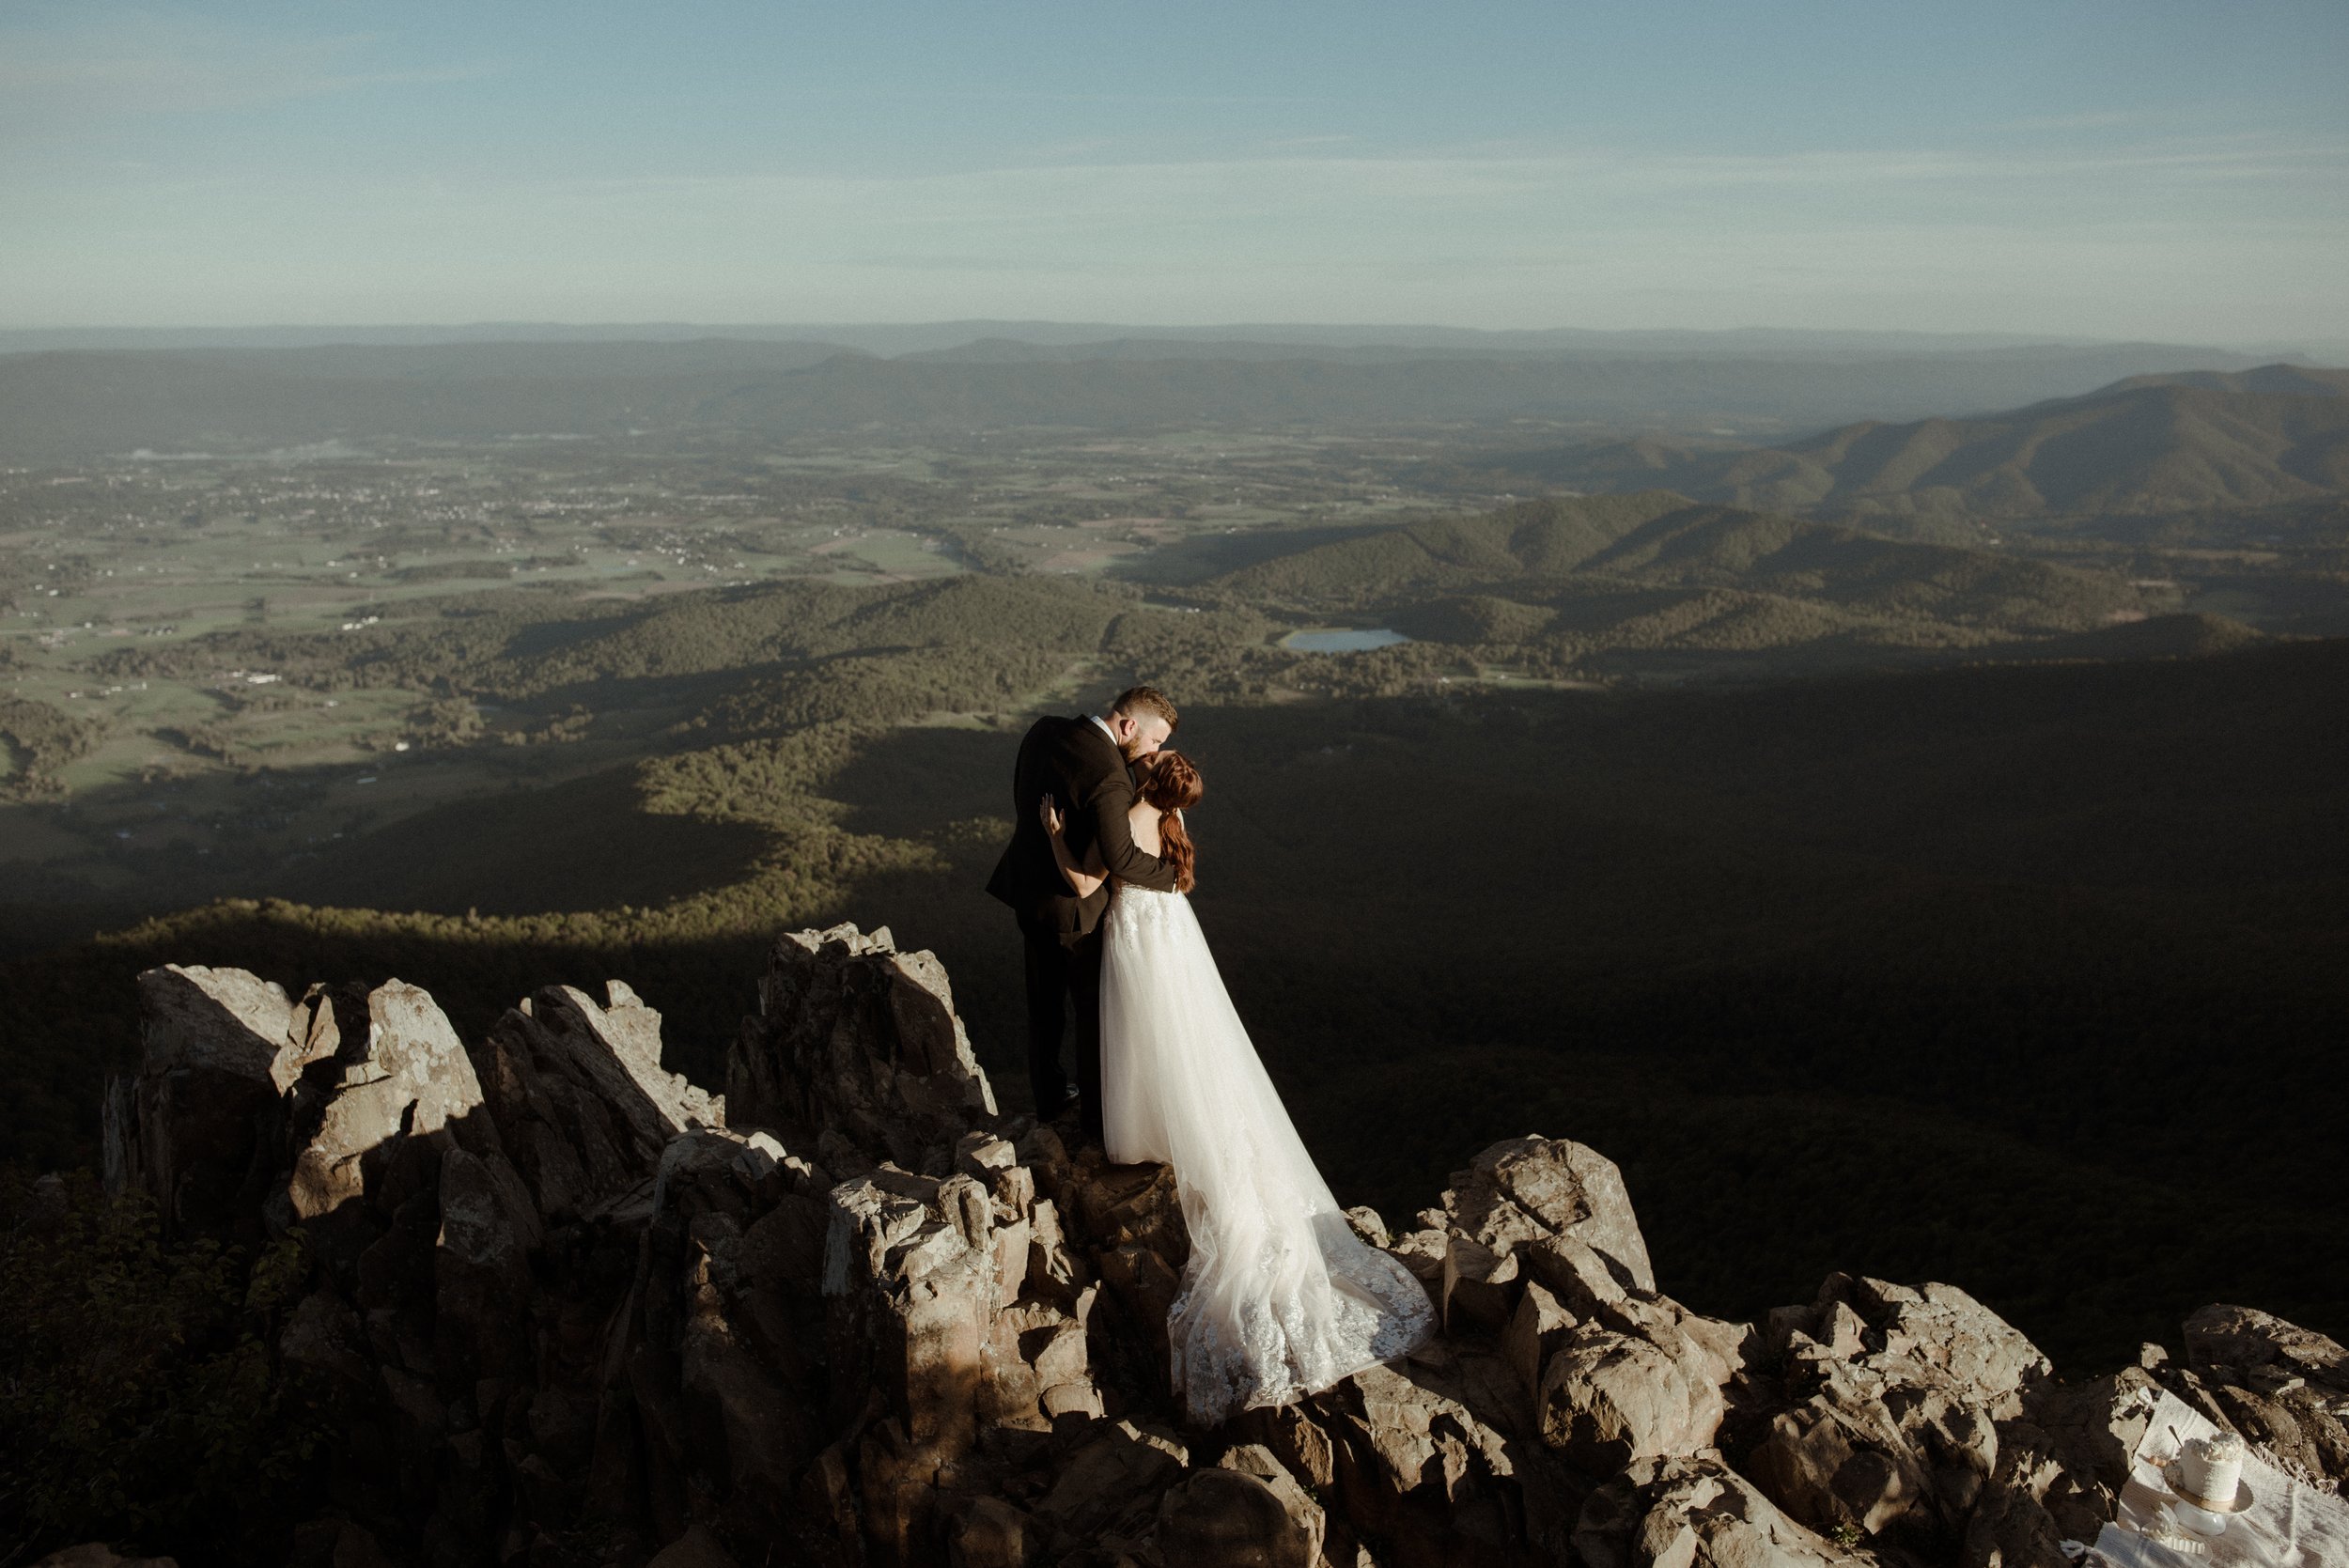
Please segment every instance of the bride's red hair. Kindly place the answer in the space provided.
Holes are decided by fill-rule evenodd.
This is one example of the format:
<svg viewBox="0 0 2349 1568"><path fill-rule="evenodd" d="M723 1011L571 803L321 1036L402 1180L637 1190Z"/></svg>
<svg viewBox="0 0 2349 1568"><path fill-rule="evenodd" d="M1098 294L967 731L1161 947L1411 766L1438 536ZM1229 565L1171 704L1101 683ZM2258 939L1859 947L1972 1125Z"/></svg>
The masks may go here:
<svg viewBox="0 0 2349 1568"><path fill-rule="evenodd" d="M1205 788L1195 766L1180 753L1161 749L1139 791L1141 798L1162 811L1159 827L1163 858L1174 868L1177 891L1188 893L1195 884L1195 849L1179 813L1201 800Z"/></svg>

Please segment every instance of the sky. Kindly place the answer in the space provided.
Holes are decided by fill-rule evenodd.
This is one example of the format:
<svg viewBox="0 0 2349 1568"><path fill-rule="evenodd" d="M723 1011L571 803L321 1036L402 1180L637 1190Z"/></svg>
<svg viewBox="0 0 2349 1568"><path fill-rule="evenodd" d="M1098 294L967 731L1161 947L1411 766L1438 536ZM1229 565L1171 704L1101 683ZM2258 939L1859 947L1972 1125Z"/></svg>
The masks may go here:
<svg viewBox="0 0 2349 1568"><path fill-rule="evenodd" d="M2349 2L1972 0L1383 4L1383 0L1046 4L533 3L0 4L0 327L561 321L854 322L994 318L1173 324L1307 321L1542 328L1814 328L2004 333L2258 346L2349 340Z"/></svg>

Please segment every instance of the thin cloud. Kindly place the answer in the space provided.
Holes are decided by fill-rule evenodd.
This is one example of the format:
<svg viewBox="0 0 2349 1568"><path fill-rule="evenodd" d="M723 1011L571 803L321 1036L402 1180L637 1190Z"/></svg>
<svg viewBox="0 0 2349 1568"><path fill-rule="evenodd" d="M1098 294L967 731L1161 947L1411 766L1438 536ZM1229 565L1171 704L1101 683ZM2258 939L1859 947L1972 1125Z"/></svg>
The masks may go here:
<svg viewBox="0 0 2349 1568"><path fill-rule="evenodd" d="M94 117L240 110L384 85L426 85L481 78L495 72L487 63L461 63L427 70L376 69L366 64L366 55L381 42L381 34L364 34L290 40L265 38L208 23L151 17L56 31L0 32L0 113L16 125L80 123Z"/></svg>
<svg viewBox="0 0 2349 1568"><path fill-rule="evenodd" d="M2097 111L2048 116L2028 116L1992 123L1984 128L1995 131L2038 132L2103 129L2151 123L2153 116L2143 112L2126 111Z"/></svg>

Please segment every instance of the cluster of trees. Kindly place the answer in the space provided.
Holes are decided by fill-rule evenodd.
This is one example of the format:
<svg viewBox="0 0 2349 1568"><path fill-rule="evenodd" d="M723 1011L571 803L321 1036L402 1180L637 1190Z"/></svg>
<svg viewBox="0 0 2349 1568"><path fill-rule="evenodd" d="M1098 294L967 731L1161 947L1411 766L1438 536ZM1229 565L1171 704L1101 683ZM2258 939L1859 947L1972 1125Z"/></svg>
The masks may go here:
<svg viewBox="0 0 2349 1568"><path fill-rule="evenodd" d="M0 778L0 800L28 800L57 792L55 774L63 767L94 750L103 740L105 727L101 722L76 718L49 703L19 696L0 696L0 745L8 748L13 767Z"/></svg>
<svg viewBox="0 0 2349 1568"><path fill-rule="evenodd" d="M876 653L848 654L811 661L751 682L718 698L692 720L688 727L736 735L762 734L834 722L900 722L932 712L1018 711L1070 672L1072 650L1011 644L961 644Z"/></svg>

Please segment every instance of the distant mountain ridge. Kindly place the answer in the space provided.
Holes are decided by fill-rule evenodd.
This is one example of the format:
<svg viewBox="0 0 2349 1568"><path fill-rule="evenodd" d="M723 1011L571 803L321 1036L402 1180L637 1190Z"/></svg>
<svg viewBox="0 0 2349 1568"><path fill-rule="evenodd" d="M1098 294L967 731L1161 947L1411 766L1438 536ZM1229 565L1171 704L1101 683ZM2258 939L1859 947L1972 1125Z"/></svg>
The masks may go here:
<svg viewBox="0 0 2349 1568"><path fill-rule="evenodd" d="M1257 346L1198 358L1196 346L1099 345L1057 363L1019 347L1000 360L881 359L837 344L698 339L663 342L553 342L54 352L0 355L0 461L73 462L139 450L263 450L340 439L492 440L529 434L604 435L684 430L775 438L861 429L1305 427L1422 427L1531 419L1634 427L1646 425L1814 427L1859 416L1911 418L1953 409L1992 408L2157 371L2245 368L2239 356L2128 346L1848 359L1589 357L1326 349L1265 356Z"/></svg>
<svg viewBox="0 0 2349 1568"><path fill-rule="evenodd" d="M1972 419L1932 418L1903 424L1861 421L1781 447L1708 452L1653 438L1503 458L1498 466L1557 483L1610 490L1661 485L1715 503L1747 507L1856 514L1963 513L1992 517L2165 512L2220 505L2268 505L2349 491L2349 372L2276 364L2240 371L2190 371L2130 377L2080 397L2050 400Z"/></svg>
<svg viewBox="0 0 2349 1568"><path fill-rule="evenodd" d="M1927 612L1939 618L2015 620L2055 628L2134 606L2135 598L2108 577L1993 551L1886 537L1843 526L1695 502L1668 490L1534 502L1481 516L1434 520L1317 547L1245 568L1223 580L1234 587L1278 596L1377 598L1408 593L1525 590L1579 579L1605 579L1649 587L1720 587L1818 599L1868 613Z"/></svg>
<svg viewBox="0 0 2349 1568"><path fill-rule="evenodd" d="M1538 673L1723 669L1758 654L1812 663L1927 660L1999 649L1999 657L2093 657L2108 630L2146 618L2148 601L2122 577L1977 549L1888 537L1836 524L1698 503L1665 490L1526 502L1487 515L1436 519L1335 541L1247 567L1211 583L1247 599L1339 617L1376 615L1422 642L1472 650L1477 660ZM2152 658L2260 640L2256 631L2212 620L2124 638L2120 646Z"/></svg>
<svg viewBox="0 0 2349 1568"><path fill-rule="evenodd" d="M1149 324L973 318L929 322L886 323L485 322L428 324L272 325L216 328L0 328L0 353L65 350L151 350L192 348L264 349L340 345L424 346L461 343L586 343L708 340L817 342L884 356L948 351L987 342L1065 348L1117 342L1237 343L1344 349L1373 347L1586 355L1759 355L1777 358L1871 356L1981 352L2058 353L2085 349L2157 350L2197 361L2214 354L2291 358L2291 350L2232 349L2225 346L2133 343L2043 334L1807 329L1479 329L1432 324L1235 323L1174 326Z"/></svg>

